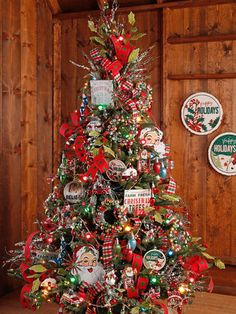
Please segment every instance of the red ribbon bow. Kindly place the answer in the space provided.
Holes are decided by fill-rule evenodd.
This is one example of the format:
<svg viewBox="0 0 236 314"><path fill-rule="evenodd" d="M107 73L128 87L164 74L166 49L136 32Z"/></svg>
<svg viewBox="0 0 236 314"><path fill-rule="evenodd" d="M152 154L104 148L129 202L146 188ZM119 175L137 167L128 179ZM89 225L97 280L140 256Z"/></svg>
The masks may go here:
<svg viewBox="0 0 236 314"><path fill-rule="evenodd" d="M91 175L93 180L95 180L96 175L99 170L102 173L106 171L109 167L107 161L105 159L102 149L100 149L98 155L94 157L92 165L90 167L86 173L87 176L89 176Z"/></svg>
<svg viewBox="0 0 236 314"><path fill-rule="evenodd" d="M80 112L76 110L75 111L71 113L71 120L73 125L71 127L69 124L65 123L60 127L60 133L63 137L68 138L75 132L82 133L82 129L80 125Z"/></svg>

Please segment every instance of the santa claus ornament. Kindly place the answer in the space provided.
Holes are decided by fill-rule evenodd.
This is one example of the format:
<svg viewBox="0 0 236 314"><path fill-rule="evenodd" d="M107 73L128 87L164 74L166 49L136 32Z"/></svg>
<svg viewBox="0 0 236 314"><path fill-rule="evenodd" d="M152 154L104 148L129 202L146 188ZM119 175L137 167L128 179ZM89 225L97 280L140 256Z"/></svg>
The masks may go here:
<svg viewBox="0 0 236 314"><path fill-rule="evenodd" d="M156 127L146 127L142 129L140 133L140 141L144 148L145 147L150 147L154 149L154 151L158 153L159 155L159 157L163 157L165 154L165 144L162 142L163 132Z"/></svg>
<svg viewBox="0 0 236 314"><path fill-rule="evenodd" d="M78 276L81 282L85 282L89 284L89 285L93 285L98 281L102 281L104 277L105 273L105 272L101 264L98 260L99 258L99 254L97 250L92 246L84 246L75 251L74 256L74 267L71 271L72 276Z"/></svg>

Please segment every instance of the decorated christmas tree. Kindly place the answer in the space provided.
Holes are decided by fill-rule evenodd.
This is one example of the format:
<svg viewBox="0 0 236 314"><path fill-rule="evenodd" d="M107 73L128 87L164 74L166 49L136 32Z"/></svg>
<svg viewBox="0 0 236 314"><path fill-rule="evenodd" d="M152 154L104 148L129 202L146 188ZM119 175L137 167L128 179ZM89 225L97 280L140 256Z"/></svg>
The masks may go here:
<svg viewBox="0 0 236 314"><path fill-rule="evenodd" d="M190 224L188 211L182 200L176 193L176 184L171 175L172 163L169 146L163 142L163 133L151 118L152 90L148 83L148 65L151 60L151 48L142 52L136 45L136 41L144 35L138 32L135 22L135 16L131 11L126 21L115 17L117 6L115 0L112 7L105 5L98 20L89 20L88 25L93 34L91 41L94 45L89 55L84 54L89 66L77 65L88 70L81 93L82 101L80 107L71 114L71 123L62 125L59 132L66 138L61 163L55 176L51 179L55 187L44 203L45 219L37 223L39 231L30 235L25 243L19 243L9 261L12 265L9 273L24 280L25 284L21 293L21 302L26 308L37 309L45 302L58 302L58 313L168 313L168 308L174 308L180 314L183 305L191 302L195 292L207 289L212 290L212 282L206 270L215 263L220 268L225 267L221 261L210 256L198 238L193 238L189 230Z"/></svg>

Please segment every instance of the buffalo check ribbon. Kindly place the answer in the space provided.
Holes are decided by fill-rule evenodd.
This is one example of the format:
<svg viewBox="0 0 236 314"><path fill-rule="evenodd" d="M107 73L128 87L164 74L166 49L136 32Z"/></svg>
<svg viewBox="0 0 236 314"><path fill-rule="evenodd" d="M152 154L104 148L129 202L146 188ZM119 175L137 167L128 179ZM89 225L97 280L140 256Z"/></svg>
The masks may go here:
<svg viewBox="0 0 236 314"><path fill-rule="evenodd" d="M170 177L169 180L168 186L167 187L167 191L165 191L169 194L175 194L176 190L176 183L174 179L172 178L174 177Z"/></svg>
<svg viewBox="0 0 236 314"><path fill-rule="evenodd" d="M103 252L103 265L106 271L112 268L113 267L112 260L113 255L112 252L113 245L112 247L113 241L113 234L109 234L105 236L102 250Z"/></svg>

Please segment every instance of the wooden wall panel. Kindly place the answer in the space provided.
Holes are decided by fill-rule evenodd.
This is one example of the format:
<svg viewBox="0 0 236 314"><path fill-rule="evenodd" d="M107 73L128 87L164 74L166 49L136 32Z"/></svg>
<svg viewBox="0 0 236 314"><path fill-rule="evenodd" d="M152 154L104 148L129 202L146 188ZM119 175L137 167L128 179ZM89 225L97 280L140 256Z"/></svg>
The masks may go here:
<svg viewBox="0 0 236 314"><path fill-rule="evenodd" d="M210 73L223 72L235 72L235 60L236 54L235 41L185 44L172 45L167 43L168 38L172 36L191 36L235 33L235 18L236 4L228 4L196 8L169 10L164 10L164 57L163 64L165 76L164 101L164 123L167 140L171 145L176 167L175 166L174 174L179 186L178 190L192 212L192 231L194 235L200 235L209 245L209 251L224 259L227 263L236 264L235 248L235 242L235 205L234 201L236 177L228 177L220 175L212 169L208 162L207 153L210 142L217 135L226 131L235 131L235 79L207 80L184 80L178 81L168 80L168 74ZM213 94L221 101L224 112L224 119L219 129L212 134L205 136L193 135L183 127L180 117L180 112L183 101L191 94L200 91L205 91Z"/></svg>
<svg viewBox="0 0 236 314"><path fill-rule="evenodd" d="M1 260L7 257L6 251L14 248L14 243L25 239L27 235L35 229L35 218L43 212L42 202L47 196L50 190L45 178L52 173L52 17L45 0L12 0L6 1L0 0L0 7L0 57L0 112L1 118L0 129L1 133L0 148L1 159L0 184L0 200L1 204L0 213L0 240L0 251ZM5 293L15 287L14 281L6 276L5 271L0 271L0 294Z"/></svg>
<svg viewBox="0 0 236 314"><path fill-rule="evenodd" d="M52 82L53 68L52 59L53 47L52 18L50 10L49 10L45 1L41 1L37 3L37 83L37 160L37 169L38 167L37 176L37 206L38 210L36 215L39 220L44 212L42 204L52 187L46 183L46 178L50 176L52 172L53 157L52 152L53 142L52 138L53 130L53 123L52 119L53 111L52 101L53 97ZM45 34L47 34L47 40L45 40Z"/></svg>
<svg viewBox="0 0 236 314"><path fill-rule="evenodd" d="M20 31L20 15L15 13L20 11L20 0L16 0L13 4L12 0L2 4L2 35L3 39L1 60L2 64L2 130L3 137L2 158L1 160L3 169L1 179L2 183L1 196L2 200L1 204L2 228L1 258L5 253L5 246L12 246L14 242L19 241L21 237L21 228L19 224L22 218L21 207L21 183L20 179L21 175L21 122L20 118L21 114L21 98L20 93L21 75L20 77L21 69L20 58L21 54ZM5 282L10 286L10 279ZM1 277L4 276L1 271ZM8 15L8 19L4 18Z"/></svg>

